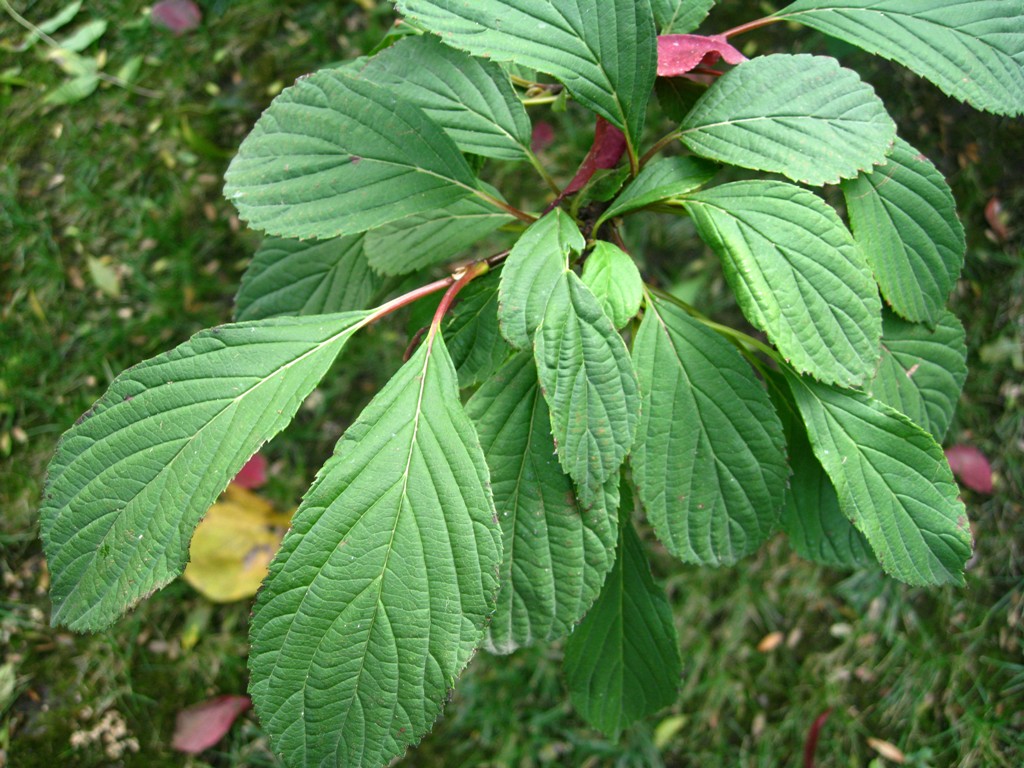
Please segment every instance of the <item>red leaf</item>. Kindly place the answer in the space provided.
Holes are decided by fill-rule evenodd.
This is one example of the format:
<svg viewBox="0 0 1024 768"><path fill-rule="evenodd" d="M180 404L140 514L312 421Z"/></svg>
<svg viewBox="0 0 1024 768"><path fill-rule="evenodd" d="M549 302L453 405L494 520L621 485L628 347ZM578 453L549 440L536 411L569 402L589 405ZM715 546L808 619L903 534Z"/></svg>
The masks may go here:
<svg viewBox="0 0 1024 768"><path fill-rule="evenodd" d="M598 169L610 169L615 167L618 163L626 149L626 140L624 134L617 128L609 123L601 117L597 117L594 140L592 146L573 179L559 197L563 197L577 192L584 187Z"/></svg>
<svg viewBox="0 0 1024 768"><path fill-rule="evenodd" d="M248 489L256 489L262 487L267 481L267 471L268 463L266 458L262 455L258 453L251 457L235 477L233 482L242 487Z"/></svg>
<svg viewBox="0 0 1024 768"><path fill-rule="evenodd" d="M191 0L161 0L153 5L150 15L152 23L156 26L168 29L176 35L180 35L196 28L200 25L202 18L201 9Z"/></svg>
<svg viewBox="0 0 1024 768"><path fill-rule="evenodd" d="M812 724L807 735L804 746L804 768L814 768L816 752L820 733L825 723L831 714L832 708L828 708L818 716Z"/></svg>
<svg viewBox="0 0 1024 768"><path fill-rule="evenodd" d="M533 127L531 141L531 151L536 154L548 148L555 141L555 133L551 124L545 121L538 121Z"/></svg>
<svg viewBox="0 0 1024 768"><path fill-rule="evenodd" d="M222 739L236 719L252 705L249 696L240 696L224 695L179 711L171 747L177 751L193 754L197 754L209 748Z"/></svg>
<svg viewBox="0 0 1024 768"><path fill-rule="evenodd" d="M728 42L723 35L708 36L684 35L662 35L657 38L658 53L657 76L670 77L686 74L700 65L712 65L722 58L729 64L736 65L747 60L745 56Z"/></svg>
<svg viewBox="0 0 1024 768"><path fill-rule="evenodd" d="M960 444L944 449L947 459L953 472L966 487L982 493L993 493L993 474L989 461L976 447Z"/></svg>

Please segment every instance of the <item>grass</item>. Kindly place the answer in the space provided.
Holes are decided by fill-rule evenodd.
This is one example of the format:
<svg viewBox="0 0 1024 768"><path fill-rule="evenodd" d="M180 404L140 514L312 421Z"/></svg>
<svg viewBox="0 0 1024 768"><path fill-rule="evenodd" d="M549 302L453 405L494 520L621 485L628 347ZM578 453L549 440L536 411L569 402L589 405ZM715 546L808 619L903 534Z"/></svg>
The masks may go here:
<svg viewBox="0 0 1024 768"><path fill-rule="evenodd" d="M139 84L162 94L152 99L112 85L71 106L48 108L40 100L64 78L40 50L3 54L0 90L0 137L6 162L0 172L0 573L0 668L14 675L13 697L4 701L4 672L0 680L0 753L14 766L102 766L114 763L102 741L72 748L72 736L107 721L108 739L121 744L126 766L276 766L257 722L247 715L220 745L194 758L175 754L168 746L178 710L213 695L244 692L248 604L211 606L182 582L161 591L105 634L78 636L48 626L47 577L36 536L35 513L44 470L57 438L123 368L176 345L198 329L230 319L232 296L257 239L243 230L219 192L227 158L274 93L301 73L371 48L385 29L384 3L336 4L294 2L274 5L210 2L202 28L179 38L149 28L141 3L96 2L82 16L113 22L100 42L114 68L136 55L144 57ZM1024 762L1024 511L1024 393L1010 352L1024 343L1020 222L1011 220L1008 240L995 238L983 208L996 195L1009 212L1024 210L1024 190L1012 169L1024 168L1022 123L976 114L901 71L850 51L837 50L871 79L898 118L902 135L934 159L954 187L968 231L969 257L952 305L969 330L971 372L949 440L977 444L993 461L999 479L993 496L966 495L978 545L965 590L915 590L866 573L841 574L795 560L781 536L736 568L717 571L680 567L651 542L656 571L673 599L686 672L677 704L611 742L582 725L566 699L560 677L561 646L528 649L506 659L477 655L435 730L402 764L413 766L598 766L799 765L807 729L822 712L831 708L818 748L818 766L862 766L879 757L868 738L890 741L905 753L908 765L1015 766ZM380 371L396 367L406 339L400 330L381 328L374 339L354 342L318 400L267 451L278 469L266 493L283 505L293 505L341 432L379 385ZM699 247L686 246L691 265L683 276L716 312L729 312L713 264ZM645 232L653 251L651 269L663 269L688 230ZM569 114L552 117L578 157L590 139ZM19 12L37 22L59 9L58 2L19 5ZM772 28L750 36L754 43L791 40L789 30ZM23 31L4 19L0 42L18 43ZM117 740L114 712L127 731ZM802 35L807 47L824 42Z"/></svg>

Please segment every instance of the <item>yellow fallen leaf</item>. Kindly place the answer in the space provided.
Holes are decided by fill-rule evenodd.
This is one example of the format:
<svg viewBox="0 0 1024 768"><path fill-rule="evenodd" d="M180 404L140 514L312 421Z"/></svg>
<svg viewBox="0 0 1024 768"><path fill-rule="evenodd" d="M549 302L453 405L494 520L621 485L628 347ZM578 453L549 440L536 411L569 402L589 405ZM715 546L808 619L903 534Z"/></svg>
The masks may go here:
<svg viewBox="0 0 1024 768"><path fill-rule="evenodd" d="M232 483L217 503L212 506L196 529L190 547L190 560L184 572L185 581L213 602L232 602L252 596L257 592L290 521L291 513L280 513L265 499Z"/></svg>
<svg viewBox="0 0 1024 768"><path fill-rule="evenodd" d="M904 753L896 746L889 742L879 739L869 737L867 740L869 746L885 759L898 764L903 764L907 761Z"/></svg>

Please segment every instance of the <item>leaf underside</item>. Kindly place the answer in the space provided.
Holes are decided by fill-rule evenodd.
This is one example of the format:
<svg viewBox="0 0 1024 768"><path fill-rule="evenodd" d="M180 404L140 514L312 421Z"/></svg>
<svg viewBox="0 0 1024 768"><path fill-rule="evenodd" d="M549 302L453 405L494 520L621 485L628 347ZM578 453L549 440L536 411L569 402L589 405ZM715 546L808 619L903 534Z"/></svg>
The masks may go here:
<svg viewBox="0 0 1024 768"><path fill-rule="evenodd" d="M1008 115L1024 115L1024 30L1021 26L1024 4L1021 0L797 0L777 14L781 18L799 22L870 52L899 63L934 83L946 93L981 110Z"/></svg>
<svg viewBox="0 0 1024 768"><path fill-rule="evenodd" d="M455 680L482 638L486 617L493 611L501 553L501 534L488 487L488 474L477 436L459 401L456 372L439 335L425 342L380 392L342 438L299 507L253 612L250 691L257 713L290 765L384 765L428 732Z"/></svg>
<svg viewBox="0 0 1024 768"><path fill-rule="evenodd" d="M189 539L202 516L257 449L288 424L302 402L320 380L367 313L355 312L336 315L273 319L218 327L201 332L177 348L129 369L116 378L105 395L64 436L50 465L41 513L41 532L52 577L53 622L78 630L99 630L109 625L127 609L180 574L187 560Z"/></svg>

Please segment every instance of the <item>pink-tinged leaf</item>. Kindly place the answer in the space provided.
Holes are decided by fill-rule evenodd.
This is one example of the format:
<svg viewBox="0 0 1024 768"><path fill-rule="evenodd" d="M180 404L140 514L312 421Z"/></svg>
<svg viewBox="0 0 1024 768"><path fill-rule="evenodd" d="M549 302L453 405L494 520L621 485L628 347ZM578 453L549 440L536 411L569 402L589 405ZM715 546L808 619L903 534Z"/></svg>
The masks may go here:
<svg viewBox="0 0 1024 768"><path fill-rule="evenodd" d="M223 738L237 718L252 705L249 696L225 695L207 701L180 711L177 716L172 745L174 750L191 754L197 754L211 747Z"/></svg>
<svg viewBox="0 0 1024 768"><path fill-rule="evenodd" d="M555 140L555 133L551 124L545 121L538 121L533 127L531 141L531 151L535 153L541 152L551 146Z"/></svg>
<svg viewBox="0 0 1024 768"><path fill-rule="evenodd" d="M947 459L953 472L966 487L982 493L993 493L993 475L990 463L984 455L975 447L962 444L958 444L945 449Z"/></svg>
<svg viewBox="0 0 1024 768"><path fill-rule="evenodd" d="M565 189L560 197L564 197L577 192L584 187L598 169L610 169L615 167L626 150L626 140L624 134L617 128L609 123L601 117L597 117L594 140L592 146L573 179Z"/></svg>
<svg viewBox="0 0 1024 768"><path fill-rule="evenodd" d="M203 15L196 3L191 0L161 0L153 5L150 15L152 23L156 26L167 29L177 35L196 29L200 25Z"/></svg>
<svg viewBox="0 0 1024 768"><path fill-rule="evenodd" d="M1009 239L1009 232L1007 226L1008 217L1002 205L1001 200L997 197L992 197L985 206L984 213L986 219L992 232L999 242L1004 242Z"/></svg>
<svg viewBox="0 0 1024 768"><path fill-rule="evenodd" d="M267 476L268 460L261 454L257 453L250 458L233 480L234 483L246 489L257 489L263 486L267 481Z"/></svg>
<svg viewBox="0 0 1024 768"><path fill-rule="evenodd" d="M682 34L659 36L657 40L658 55L657 76L668 77L679 76L690 72L700 65L713 65L721 58L733 66L747 60L743 54L729 43L723 35L708 36Z"/></svg>

